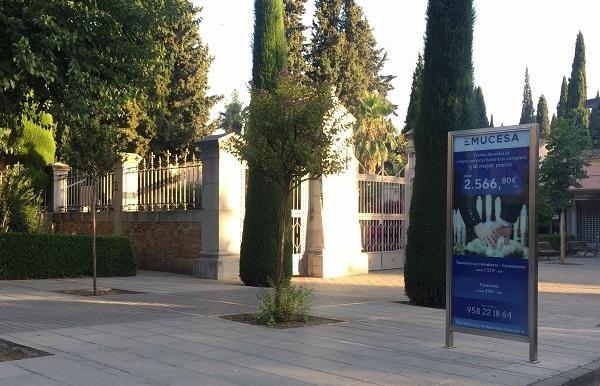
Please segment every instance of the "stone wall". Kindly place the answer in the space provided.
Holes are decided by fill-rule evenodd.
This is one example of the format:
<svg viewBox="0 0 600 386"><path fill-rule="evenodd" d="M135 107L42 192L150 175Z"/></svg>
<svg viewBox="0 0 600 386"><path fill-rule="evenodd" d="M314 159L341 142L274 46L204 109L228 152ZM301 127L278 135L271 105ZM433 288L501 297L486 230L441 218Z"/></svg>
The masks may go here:
<svg viewBox="0 0 600 386"><path fill-rule="evenodd" d="M139 269L153 270L186 274L192 275L194 262L201 256L201 227L203 215L202 211L171 211L169 212L122 212L122 224L115 226L114 212L97 213L97 234L102 235L108 235L115 234L114 230L119 228L123 230L122 234L130 239L133 247ZM91 234L91 213L53 213L54 230L58 233Z"/></svg>

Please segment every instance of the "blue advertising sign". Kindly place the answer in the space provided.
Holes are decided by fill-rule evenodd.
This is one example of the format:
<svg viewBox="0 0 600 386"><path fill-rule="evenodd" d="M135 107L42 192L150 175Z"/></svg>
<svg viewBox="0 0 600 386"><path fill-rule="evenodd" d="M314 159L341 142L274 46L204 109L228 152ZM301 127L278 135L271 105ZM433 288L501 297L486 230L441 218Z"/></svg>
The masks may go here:
<svg viewBox="0 0 600 386"><path fill-rule="evenodd" d="M531 174L531 146L537 146L537 138L531 127L525 127L451 133L451 159L449 182L450 206L451 236L450 287L449 328L454 329L475 330L493 334L511 335L527 339L530 334L530 279L530 259L535 259L530 248L530 217L535 211L535 203L530 201Z"/></svg>

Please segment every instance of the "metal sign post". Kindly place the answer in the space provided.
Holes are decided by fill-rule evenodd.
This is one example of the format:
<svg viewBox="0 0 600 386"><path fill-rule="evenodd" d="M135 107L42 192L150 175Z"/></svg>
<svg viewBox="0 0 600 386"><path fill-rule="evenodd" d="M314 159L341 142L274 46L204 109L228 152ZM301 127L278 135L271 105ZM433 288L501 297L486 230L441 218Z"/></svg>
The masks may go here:
<svg viewBox="0 0 600 386"><path fill-rule="evenodd" d="M458 332L528 342L530 346L529 359L532 363L538 360L538 343L537 314L538 310L537 267L537 214L536 209L538 154L538 124L449 132L448 142L446 301L446 347L451 348L454 344L453 333Z"/></svg>

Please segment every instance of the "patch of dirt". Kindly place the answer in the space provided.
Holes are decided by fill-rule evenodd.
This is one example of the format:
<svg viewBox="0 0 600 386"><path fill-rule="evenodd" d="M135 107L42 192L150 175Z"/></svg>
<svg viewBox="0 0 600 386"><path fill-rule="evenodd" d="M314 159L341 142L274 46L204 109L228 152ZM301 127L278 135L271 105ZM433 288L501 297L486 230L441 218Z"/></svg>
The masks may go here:
<svg viewBox="0 0 600 386"><path fill-rule="evenodd" d="M278 329L287 329L305 327L322 325L327 324L341 323L345 321L333 319L313 316L308 316L308 321L294 321L290 322L282 323L272 326L265 326L258 323L256 319L256 314L237 314L233 315L229 315L221 316L222 319L244 323L263 326Z"/></svg>
<svg viewBox="0 0 600 386"><path fill-rule="evenodd" d="M97 289L97 295L93 295L93 289L82 289L66 290L56 291L59 293L71 295L84 296L105 296L116 295L137 294L141 294L145 292L134 291L110 288L110 289Z"/></svg>
<svg viewBox="0 0 600 386"><path fill-rule="evenodd" d="M418 307L422 307L436 309L441 309L445 310L445 306L427 305L418 305L411 301L407 301L409 300L405 301L394 301L394 303L400 304L413 306Z"/></svg>
<svg viewBox="0 0 600 386"><path fill-rule="evenodd" d="M42 351L1 339L0 340L0 362L12 361L26 359L35 358L53 355L53 354Z"/></svg>

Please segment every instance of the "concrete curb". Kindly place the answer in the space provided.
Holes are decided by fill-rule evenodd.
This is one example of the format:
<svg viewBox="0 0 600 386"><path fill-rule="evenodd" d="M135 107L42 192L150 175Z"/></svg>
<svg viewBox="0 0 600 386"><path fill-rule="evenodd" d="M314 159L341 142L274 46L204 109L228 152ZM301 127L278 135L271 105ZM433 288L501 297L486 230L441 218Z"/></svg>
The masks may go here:
<svg viewBox="0 0 600 386"><path fill-rule="evenodd" d="M528 386L600 386L600 359L587 364L559 374L531 384Z"/></svg>

